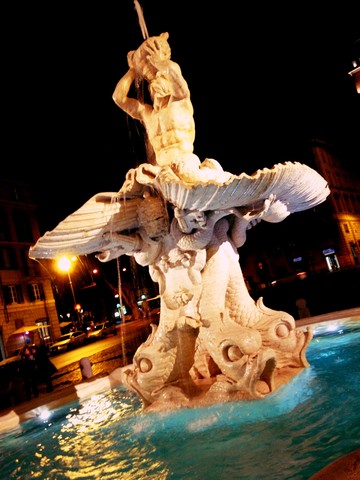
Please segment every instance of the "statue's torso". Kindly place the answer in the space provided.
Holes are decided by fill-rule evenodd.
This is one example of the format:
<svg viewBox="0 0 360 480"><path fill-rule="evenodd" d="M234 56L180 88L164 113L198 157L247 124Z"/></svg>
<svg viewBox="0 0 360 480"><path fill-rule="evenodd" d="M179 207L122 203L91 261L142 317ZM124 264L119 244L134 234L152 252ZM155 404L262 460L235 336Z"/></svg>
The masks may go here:
<svg viewBox="0 0 360 480"><path fill-rule="evenodd" d="M149 140L155 152L158 165L162 166L169 165L180 153L193 153L193 145L195 137L195 125L193 115L193 108L189 99L185 99L176 102L170 103L166 109L158 111L153 110L146 124Z"/></svg>

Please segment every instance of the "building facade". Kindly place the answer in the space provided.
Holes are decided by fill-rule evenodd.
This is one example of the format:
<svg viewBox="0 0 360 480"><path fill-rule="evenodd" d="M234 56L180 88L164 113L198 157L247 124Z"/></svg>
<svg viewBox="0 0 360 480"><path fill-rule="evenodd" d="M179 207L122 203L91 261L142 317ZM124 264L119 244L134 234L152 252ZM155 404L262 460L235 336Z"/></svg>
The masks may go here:
<svg viewBox="0 0 360 480"><path fill-rule="evenodd" d="M38 343L42 340L49 343L61 335L55 300L53 292L53 283L47 271L36 261L28 257L29 248L40 236L36 211L38 206L34 203L30 187L23 183L8 179L0 179L0 361L12 356L16 350L26 343Z"/></svg>
<svg viewBox="0 0 360 480"><path fill-rule="evenodd" d="M261 222L247 233L248 241L239 250L240 260L245 278L249 281L248 289L264 288L274 282L312 274L323 273L360 266L360 180L356 174L346 169L345 159L340 160L335 148L320 140L312 140L302 163L306 164L320 173L329 184L330 194L324 202L314 208L293 214L283 221L276 224Z"/></svg>
<svg viewBox="0 0 360 480"><path fill-rule="evenodd" d="M360 264L360 182L354 173L345 169L335 153L333 148L325 143L320 141L313 141L312 150L316 168L319 173L326 179L329 185L331 193L327 200L330 206L332 218L338 229L338 238L334 240L334 247L324 251L325 259L329 270L340 268L355 266Z"/></svg>

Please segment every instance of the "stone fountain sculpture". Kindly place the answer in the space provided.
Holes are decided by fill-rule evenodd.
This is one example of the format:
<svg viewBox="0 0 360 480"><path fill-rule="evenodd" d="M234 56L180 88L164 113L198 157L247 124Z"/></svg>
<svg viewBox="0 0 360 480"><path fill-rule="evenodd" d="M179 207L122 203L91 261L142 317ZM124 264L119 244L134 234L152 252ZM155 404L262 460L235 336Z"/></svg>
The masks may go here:
<svg viewBox="0 0 360 480"><path fill-rule="evenodd" d="M178 64L172 61L167 33L145 39L138 49L127 54L129 69L117 84L113 96L115 103L129 115L143 123L146 132L147 162L129 170L119 192L104 192L96 195L37 241L30 249L29 256L34 259L52 259L64 254L83 255L95 253L99 261L106 262L123 255L132 255L140 266L148 266L151 279L158 284L161 299L159 325L152 325L151 335L136 351L132 364L122 369L122 383L141 397L145 410L155 411L212 404L245 399L259 399L269 394L307 367L306 350L312 336L311 328L305 331L296 328L294 318L287 313L266 308L261 298L255 302L248 292L240 267L238 249L246 240L246 231L260 221L280 222L290 214L313 207L324 201L329 193L326 181L315 171L306 165L288 162L260 170L249 176L245 173L235 175L225 171L215 159L205 159L202 163L193 152L195 128L189 89ZM148 85L151 101L129 95L132 87L142 82Z"/></svg>

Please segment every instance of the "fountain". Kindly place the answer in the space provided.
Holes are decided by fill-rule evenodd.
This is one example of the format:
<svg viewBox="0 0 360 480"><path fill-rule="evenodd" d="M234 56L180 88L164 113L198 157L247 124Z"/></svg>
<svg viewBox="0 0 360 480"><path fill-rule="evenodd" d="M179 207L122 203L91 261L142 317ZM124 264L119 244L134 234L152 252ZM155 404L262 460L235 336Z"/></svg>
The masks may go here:
<svg viewBox="0 0 360 480"><path fill-rule="evenodd" d="M288 162L259 170L251 175L244 173L237 175L224 171L217 159L206 158L202 163L193 151L195 129L190 92L179 65L172 60L168 32L157 36L147 37L139 47L127 55L129 68L116 86L112 99L126 113L143 124L146 132L147 161L128 171L119 192L99 192L51 231L44 234L30 249L29 256L34 259L53 259L63 254L80 255L95 254L100 261L106 262L124 255L132 255L140 266L148 266L151 279L158 284L161 299L159 325L153 325L149 338L136 350L132 364L122 371L122 383L141 398L144 409L149 412L189 408L242 400L264 399L309 366L305 353L312 337L312 329L297 329L294 318L288 313L267 308L261 298L255 302L247 290L240 266L238 250L246 241L246 232L260 221L281 222L289 215L319 205L329 194L327 183L317 172L304 164ZM151 102L147 103L141 96L129 97L129 91L142 83L148 86Z"/></svg>
<svg viewBox="0 0 360 480"><path fill-rule="evenodd" d="M148 143L148 161L129 171L119 192L100 192L37 241L28 254L35 259L51 259L63 254L85 255L95 253L100 261L109 261L123 255L133 255L138 264L148 267L152 278L159 286L161 305L159 324L136 352L132 364L111 374L106 388L95 391L96 382L83 385L87 390L84 397L48 412L46 406L38 409L30 420L12 427L10 432L0 436L1 456L0 478L85 478L209 479L230 478L274 480L319 480L335 473L338 479L355 478L359 457L360 414L358 409L360 362L358 345L360 328L359 311L354 318L328 319L317 326L314 319L296 323L288 313L268 309L260 299L256 303L248 293L240 267L238 249L246 242L246 231L260 221L279 222L291 214L324 202L329 192L325 180L306 165L289 162L258 171L251 175L226 173L217 161L208 158L202 162L193 154L194 128L189 92L178 65L171 62L168 35L146 38L142 45L128 56L129 70L115 88L114 100L125 112L145 123ZM131 84L146 81L152 93L153 104L146 106L141 98L128 99ZM111 384L111 377L122 377L122 385ZM324 477L315 474L325 466Z"/></svg>

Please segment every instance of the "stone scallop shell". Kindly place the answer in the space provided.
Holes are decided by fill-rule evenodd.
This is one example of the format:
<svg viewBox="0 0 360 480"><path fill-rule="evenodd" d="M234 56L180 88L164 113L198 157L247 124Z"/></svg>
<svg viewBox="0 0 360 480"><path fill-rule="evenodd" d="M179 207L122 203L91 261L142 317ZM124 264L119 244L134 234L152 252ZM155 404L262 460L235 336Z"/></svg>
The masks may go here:
<svg viewBox="0 0 360 480"><path fill-rule="evenodd" d="M221 183L215 180L191 184L183 182L172 172L167 169L160 169L155 176L142 175L142 182L135 181L136 174L131 180L128 195L111 192L97 193L80 208L57 225L55 229L44 234L29 251L30 258L55 258L60 255L84 255L101 251L109 247L109 241L105 239L104 233L122 232L126 235L142 227L149 231L150 237L162 236L167 228L167 218L163 214L164 208L145 208L147 201L144 192L150 187L158 192L167 202L183 210L215 211L247 206L251 209L253 204L275 194L276 202L263 219L272 222L279 222L289 214L311 208L323 202L330 192L326 180L310 167L300 163L288 162L259 170L252 175L243 174L237 175L227 174L227 180ZM154 198L147 198L155 202Z"/></svg>
<svg viewBox="0 0 360 480"><path fill-rule="evenodd" d="M30 247L29 254L30 258L54 258L60 255L82 255L97 252L107 245L103 240L103 234L112 231L129 231L139 227L137 214L138 206L142 202L142 198L129 199L119 200L117 193L111 192L97 193L81 207L62 221L51 231L46 232L36 243L34 246Z"/></svg>
<svg viewBox="0 0 360 480"><path fill-rule="evenodd" d="M271 194L275 195L277 200L286 205L288 211L292 213L311 208L323 202L330 193L327 183L323 177L313 169L306 165L296 162L286 162L282 164L277 164L272 167L258 170L252 175L244 173L238 175L232 175L226 183L209 182L202 184L192 185L186 184L175 178L171 180L167 174L167 181L163 181L161 172L155 180L156 189L161 192L168 202L181 209L198 210L202 211L213 210L221 210L249 205L261 199L266 199Z"/></svg>

